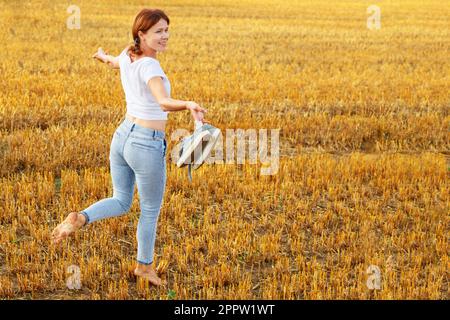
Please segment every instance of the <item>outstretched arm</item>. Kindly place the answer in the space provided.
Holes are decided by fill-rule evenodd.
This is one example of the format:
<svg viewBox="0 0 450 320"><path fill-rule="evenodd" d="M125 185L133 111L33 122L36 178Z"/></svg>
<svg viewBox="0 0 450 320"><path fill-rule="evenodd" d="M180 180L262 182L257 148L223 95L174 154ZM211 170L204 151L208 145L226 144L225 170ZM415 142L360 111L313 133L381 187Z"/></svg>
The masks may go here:
<svg viewBox="0 0 450 320"><path fill-rule="evenodd" d="M112 69L116 69L120 68L119 65L118 57L106 54L101 47L100 47L96 53L91 57L97 59L100 61L104 63L107 63Z"/></svg>

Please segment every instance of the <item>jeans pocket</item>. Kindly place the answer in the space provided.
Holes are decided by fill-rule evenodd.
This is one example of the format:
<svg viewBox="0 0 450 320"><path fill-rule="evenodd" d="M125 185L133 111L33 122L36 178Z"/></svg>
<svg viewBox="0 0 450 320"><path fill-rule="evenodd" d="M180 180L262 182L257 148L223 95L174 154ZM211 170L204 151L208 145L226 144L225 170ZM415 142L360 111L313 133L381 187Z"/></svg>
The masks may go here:
<svg viewBox="0 0 450 320"><path fill-rule="evenodd" d="M132 142L131 140L131 145L138 149L149 151L156 151L160 150L160 148L161 142L157 140L151 140L145 141L137 140L133 140Z"/></svg>

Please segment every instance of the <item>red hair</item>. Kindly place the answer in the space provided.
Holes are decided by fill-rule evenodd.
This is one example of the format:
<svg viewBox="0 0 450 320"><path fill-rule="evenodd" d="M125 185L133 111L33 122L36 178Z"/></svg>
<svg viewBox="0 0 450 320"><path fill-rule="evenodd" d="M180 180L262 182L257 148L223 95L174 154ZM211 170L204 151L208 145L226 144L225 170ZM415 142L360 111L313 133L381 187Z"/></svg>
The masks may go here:
<svg viewBox="0 0 450 320"><path fill-rule="evenodd" d="M138 34L139 30L145 33L161 19L164 19L169 25L170 21L168 17L162 10L158 9L149 9L145 8L140 11L135 18L132 28L132 35L134 40L133 44L129 46L128 50L129 54L130 52L134 55L141 55L143 52L140 46L140 39Z"/></svg>

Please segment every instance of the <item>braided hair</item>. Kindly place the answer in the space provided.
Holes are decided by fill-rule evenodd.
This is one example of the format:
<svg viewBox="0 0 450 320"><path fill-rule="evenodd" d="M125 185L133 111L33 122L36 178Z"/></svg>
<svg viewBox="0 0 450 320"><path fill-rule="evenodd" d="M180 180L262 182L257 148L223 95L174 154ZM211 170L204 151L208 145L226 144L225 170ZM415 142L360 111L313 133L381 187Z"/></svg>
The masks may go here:
<svg viewBox="0 0 450 320"><path fill-rule="evenodd" d="M140 40L139 36L138 36L134 38L134 47L133 49L134 53L138 54L139 51L141 51L140 48Z"/></svg>

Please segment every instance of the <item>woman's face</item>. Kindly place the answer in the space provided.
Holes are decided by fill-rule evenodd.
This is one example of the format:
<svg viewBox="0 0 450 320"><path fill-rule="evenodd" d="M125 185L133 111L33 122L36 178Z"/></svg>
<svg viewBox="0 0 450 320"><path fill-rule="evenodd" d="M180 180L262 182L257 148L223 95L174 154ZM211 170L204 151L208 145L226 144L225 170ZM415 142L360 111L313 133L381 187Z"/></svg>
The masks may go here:
<svg viewBox="0 0 450 320"><path fill-rule="evenodd" d="M157 23L148 30L145 34L139 31L141 38L141 43L145 42L146 46L158 52L165 51L166 49L169 36L168 24L165 19L160 19Z"/></svg>

